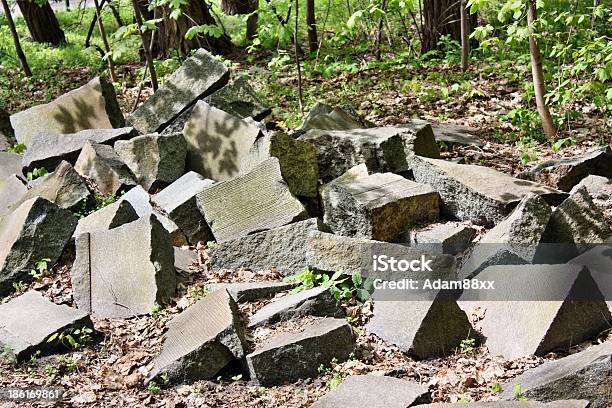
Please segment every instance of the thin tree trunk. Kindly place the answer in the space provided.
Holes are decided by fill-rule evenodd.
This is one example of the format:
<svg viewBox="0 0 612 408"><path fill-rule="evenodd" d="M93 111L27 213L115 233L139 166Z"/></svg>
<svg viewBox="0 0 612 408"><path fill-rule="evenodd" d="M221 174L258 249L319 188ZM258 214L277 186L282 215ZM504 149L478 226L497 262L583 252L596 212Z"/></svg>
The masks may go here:
<svg viewBox="0 0 612 408"><path fill-rule="evenodd" d="M29 31L34 41L42 43L49 43L56 46L65 43L65 36L50 5L47 1L40 5L33 0L16 0L21 11Z"/></svg>
<svg viewBox="0 0 612 408"><path fill-rule="evenodd" d="M143 23L143 19L138 5L137 0L133 0L133 5L136 22L138 26L138 31L141 39L143 50L150 75L153 89L154 93L158 88L158 83L156 71L151 53L149 41L147 39L142 30Z"/></svg>
<svg viewBox="0 0 612 408"><path fill-rule="evenodd" d="M17 55L26 76L31 78L32 73L20 43L19 37L17 32L15 26L9 6L7 0L0 0L3 6L4 12L13 40Z"/></svg>
<svg viewBox="0 0 612 408"><path fill-rule="evenodd" d="M65 0L65 9L66 11L70 11L70 0Z"/></svg>
<svg viewBox="0 0 612 408"><path fill-rule="evenodd" d="M255 12L254 13L250 15L247 19L246 28L246 37L247 43L252 43L253 41L256 37L258 33L258 14L259 13Z"/></svg>
<svg viewBox="0 0 612 408"><path fill-rule="evenodd" d="M375 57L379 62L381 59L381 51L380 47L382 39L382 35L384 19L384 15L381 15L378 22L376 38L375 45ZM383 12L387 10L386 9L387 2L386 0L382 0L381 7L381 9Z"/></svg>
<svg viewBox="0 0 612 408"><path fill-rule="evenodd" d="M299 6L298 0L295 0L295 11L294 44L295 59L297 71L298 91L298 99L300 111L302 118L304 113L303 103L302 86L301 69L298 48L298 30L299 26L298 22Z"/></svg>
<svg viewBox="0 0 612 408"><path fill-rule="evenodd" d="M107 62L109 70L110 77L113 82L116 82L116 79L114 67L114 62L112 57L110 54L111 49L107 38L106 33L101 16L101 9L98 0L94 0L94 4L97 17L97 21L101 37L105 48L105 52L107 53Z"/></svg>
<svg viewBox="0 0 612 408"><path fill-rule="evenodd" d="M467 12L467 3L465 0L461 0L460 10L461 16L460 23L461 21L461 68L463 72L466 72L468 68L470 51L469 34L470 29L468 19Z"/></svg>
<svg viewBox="0 0 612 408"><path fill-rule="evenodd" d="M555 139L557 131L556 132L551 115L544 98L546 92L545 90L544 77L542 65L542 60L538 43L535 37L535 29L534 25L537 19L536 0L528 0L528 6L527 15L529 30L529 42L534 90L537 108L542 122L544 133L548 139Z"/></svg>
<svg viewBox="0 0 612 408"><path fill-rule="evenodd" d="M315 0L306 0L306 13L307 33L308 37L309 51L312 53L316 52L318 48L318 40L316 23L315 8Z"/></svg>

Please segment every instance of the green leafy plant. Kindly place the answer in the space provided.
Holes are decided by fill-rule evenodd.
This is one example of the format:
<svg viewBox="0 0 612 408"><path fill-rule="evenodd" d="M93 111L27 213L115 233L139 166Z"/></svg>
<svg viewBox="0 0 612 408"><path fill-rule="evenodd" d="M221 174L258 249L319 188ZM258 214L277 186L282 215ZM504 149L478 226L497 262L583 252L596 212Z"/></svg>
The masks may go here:
<svg viewBox="0 0 612 408"><path fill-rule="evenodd" d="M7 151L8 152L10 153L23 154L26 150L27 149L25 145L21 143L18 143L8 148Z"/></svg>
<svg viewBox="0 0 612 408"><path fill-rule="evenodd" d="M190 297L197 301L202 299L207 296L209 292L206 286L196 286L189 289Z"/></svg>
<svg viewBox="0 0 612 408"><path fill-rule="evenodd" d="M26 290L27 289L27 285L22 281L18 281L20 282L13 282L12 285L15 291L18 292L22 292Z"/></svg>
<svg viewBox="0 0 612 408"><path fill-rule="evenodd" d="M163 312L164 308L163 306L157 303L156 303L152 306L151 311L151 315L152 317L156 317L160 315Z"/></svg>
<svg viewBox="0 0 612 408"><path fill-rule="evenodd" d="M308 268L298 274L289 276L284 278L284 282L297 282L300 284L289 292L293 294L315 287L321 286L329 289L335 299L340 300L349 299L354 297L363 302L370 298L371 293L374 291L373 280L369 279L364 281L360 273L356 272L349 277L341 271L337 271L331 277L328 274L315 272Z"/></svg>
<svg viewBox="0 0 612 408"><path fill-rule="evenodd" d="M59 356L58 360L60 371L64 371L68 373L73 373L77 371L77 365L76 361L72 358L64 356Z"/></svg>
<svg viewBox="0 0 612 408"><path fill-rule="evenodd" d="M474 353L476 340L469 337L461 341L460 346L461 352L465 354L469 354Z"/></svg>
<svg viewBox="0 0 612 408"><path fill-rule="evenodd" d="M147 386L147 391L151 393L152 394L159 394L161 391L161 387L154 381L150 381Z"/></svg>
<svg viewBox="0 0 612 408"><path fill-rule="evenodd" d="M496 395L502 392L503 391L502 386L498 383L492 383L494 384L489 385L489 390L491 394Z"/></svg>
<svg viewBox="0 0 612 408"><path fill-rule="evenodd" d="M0 359L4 360L12 364L16 364L17 362L17 358L15 354L13 349L7 344L5 344L2 353L0 353Z"/></svg>
<svg viewBox="0 0 612 408"><path fill-rule="evenodd" d="M30 271L30 275L36 280L38 280L45 276L49 275L48 265L50 261L51 263L51 259L47 258L44 258L36 262L35 267L35 268Z"/></svg>
<svg viewBox="0 0 612 408"><path fill-rule="evenodd" d="M65 347L77 350L92 342L93 329L86 327L79 328L73 328L65 330L61 332L57 332L53 334L47 339L47 343L57 342Z"/></svg>
<svg viewBox="0 0 612 408"><path fill-rule="evenodd" d="M26 178L28 181L32 181L47 174L48 174L48 170L46 168L42 167L43 168L34 168L33 170L26 173Z"/></svg>
<svg viewBox="0 0 612 408"><path fill-rule="evenodd" d="M527 401L528 399L527 397L523 395L521 387L521 384L516 384L514 387L513 393L515 398L516 399L520 401Z"/></svg>

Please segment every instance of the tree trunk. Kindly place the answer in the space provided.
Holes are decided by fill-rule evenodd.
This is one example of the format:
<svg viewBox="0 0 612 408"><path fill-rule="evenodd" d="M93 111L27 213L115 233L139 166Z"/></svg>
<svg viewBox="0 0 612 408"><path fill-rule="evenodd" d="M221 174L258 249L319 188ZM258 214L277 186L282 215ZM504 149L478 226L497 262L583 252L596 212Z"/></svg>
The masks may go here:
<svg viewBox="0 0 612 408"><path fill-rule="evenodd" d="M448 35L461 44L461 0L423 0L423 8L422 12L423 18L423 23L421 29L421 35L422 39L421 48L421 53L439 49L439 40L441 36ZM470 26L475 28L477 16L474 14L469 17Z"/></svg>
<svg viewBox="0 0 612 408"><path fill-rule="evenodd" d="M138 31L140 36L143 49L147 65L151 78L152 87L154 92L158 90L158 84L156 71L153 60L150 50L150 36L145 36L142 30L143 20L137 0L132 0L133 4L135 19L138 26Z"/></svg>
<svg viewBox="0 0 612 408"><path fill-rule="evenodd" d="M318 40L316 24L315 7L315 0L306 0L306 16L307 30L309 50L311 52L316 52L318 48Z"/></svg>
<svg viewBox="0 0 612 408"><path fill-rule="evenodd" d="M11 13L7 0L0 0L2 4L9 28L10 29L17 55L26 76L31 77L32 73L22 48L20 42Z"/></svg>
<svg viewBox="0 0 612 408"><path fill-rule="evenodd" d="M113 82L116 82L116 78L114 68L114 62L112 56L110 55L111 49L107 38L106 33L101 15L101 8L98 0L94 0L94 4L95 10L97 17L97 21L101 38L102 38L103 44L105 48L105 52L108 54L106 59L107 61L109 72L110 77Z"/></svg>
<svg viewBox="0 0 612 408"><path fill-rule="evenodd" d="M461 66L462 72L466 72L468 68L468 63L470 51L470 47L469 36L470 29L468 19L467 1L461 0L461 5L460 10L461 16L460 20L461 26Z"/></svg>
<svg viewBox="0 0 612 408"><path fill-rule="evenodd" d="M49 3L45 2L41 7L33 0L18 0L17 2L33 40L42 43L49 43L56 46L65 43L65 36Z"/></svg>
<svg viewBox="0 0 612 408"><path fill-rule="evenodd" d="M258 16L257 12L255 12L249 16L247 20L246 35L247 44L248 43L252 43L258 33Z"/></svg>
<svg viewBox="0 0 612 408"><path fill-rule="evenodd" d="M384 19L384 14L380 16L378 23L376 36L375 47L375 57L379 62L381 59L381 48L380 50L382 39L382 35ZM383 12L387 10L386 9L387 2L386 0L382 0L381 7L381 9Z"/></svg>
<svg viewBox="0 0 612 408"><path fill-rule="evenodd" d="M554 139L557 132L552 119L551 115L544 98L546 92L545 90L544 77L542 65L542 60L538 43L535 37L535 29L534 24L537 18L536 0L528 0L528 6L527 15L529 30L529 42L534 90L537 108L542 122L544 133L548 139Z"/></svg>

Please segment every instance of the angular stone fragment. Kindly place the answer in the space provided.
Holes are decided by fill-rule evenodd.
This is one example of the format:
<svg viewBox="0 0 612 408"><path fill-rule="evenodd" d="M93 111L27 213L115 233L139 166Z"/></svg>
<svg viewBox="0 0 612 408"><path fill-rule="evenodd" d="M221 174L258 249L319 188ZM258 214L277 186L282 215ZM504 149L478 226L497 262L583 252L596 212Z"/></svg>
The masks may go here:
<svg viewBox="0 0 612 408"><path fill-rule="evenodd" d="M196 252L188 248L184 247L174 247L174 266L178 273L188 274L192 273L190 266L198 262L198 256Z"/></svg>
<svg viewBox="0 0 612 408"><path fill-rule="evenodd" d="M481 327L482 334L486 337L486 345L492 354L501 355L508 359L513 359L530 355L542 356L553 350L566 350L570 347L595 336L608 327L612 317L600 292L588 269L579 265L502 265L488 267L475 277L481 282L494 282L494 290L468 290L463 292L462 300L478 301L478 305L487 311Z"/></svg>
<svg viewBox="0 0 612 408"><path fill-rule="evenodd" d="M407 124L414 126L430 124L437 142L441 142L448 146L459 145L464 145L483 146L482 139L473 133L475 129L465 126L461 126L453 124L443 123L438 124L432 123L419 119L410 119Z"/></svg>
<svg viewBox="0 0 612 408"><path fill-rule="evenodd" d="M190 118L185 125L183 132L188 145L187 166L189 170L195 171L207 178L217 181L228 180L238 175L242 160L246 157L254 142L260 136L261 130L252 123L231 115L202 101L198 101L193 110Z"/></svg>
<svg viewBox="0 0 612 408"><path fill-rule="evenodd" d="M21 163L22 157L20 154L4 152L0 152L0 179L8 177L13 174L21 175L22 173Z"/></svg>
<svg viewBox="0 0 612 408"><path fill-rule="evenodd" d="M410 181L401 176L391 173L377 173L370 175L363 175L355 177L349 172L324 186L321 190L321 194L324 210L324 221L334 233L346 236L371 239L382 241L393 241L399 238L400 234L409 227L422 222L431 222L438 218L439 212L439 194L430 187Z"/></svg>
<svg viewBox="0 0 612 408"><path fill-rule="evenodd" d="M292 194L298 196L314 198L318 196L318 182L319 178L316 149L311 143L300 140L296 140L281 132L267 133L255 141L248 154L241 162L240 172L245 173L251 170L261 162L271 157L276 157L279 161L283 178L287 183Z"/></svg>
<svg viewBox="0 0 612 408"><path fill-rule="evenodd" d="M503 386L504 391L500 396L505 399L515 399L514 391L516 386L520 385L520 393L531 400L548 402L560 399L579 398L591 401L590 408L606 408L612 405L611 379L612 375L612 341L604 343L560 359L547 362L535 368L532 368Z"/></svg>
<svg viewBox="0 0 612 408"><path fill-rule="evenodd" d="M98 190L104 195L115 195L119 192L129 189L137 184L134 174L116 153L112 146L105 145L86 142L75 164L75 169L80 175L89 179L95 183Z"/></svg>
<svg viewBox="0 0 612 408"><path fill-rule="evenodd" d="M139 136L127 141L119 141L115 143L114 147L117 154L127 165L136 177L138 183L148 191L152 189L172 183L184 173L187 150L187 145L181 133L165 135L153 134Z"/></svg>
<svg viewBox="0 0 612 408"><path fill-rule="evenodd" d="M435 403L422 405L418 405L417 407L424 408L589 408L591 406L588 400L560 400L547 403L541 403L534 401L506 401L484 402L457 403L453 404L449 403Z"/></svg>
<svg viewBox="0 0 612 408"><path fill-rule="evenodd" d="M448 223L442 223L434 224L410 233L410 245L418 249L435 253L437 252L441 253L454 255L467 249L476 233L475 229L468 225L450 222Z"/></svg>
<svg viewBox="0 0 612 408"><path fill-rule="evenodd" d="M325 130L347 130L360 129L366 127L358 120L339 107L334 108L327 106L316 105L304 121L300 128L301 131L306 131L314 129Z"/></svg>
<svg viewBox="0 0 612 408"><path fill-rule="evenodd" d="M24 202L11 213L5 216L0 217L0 296L4 296L13 289L12 284L21 281L28 282L31 278L30 272L35 266L36 262L42 259L49 259L51 264L56 262L69 240L77 224L77 220L71 213L40 197L36 197Z"/></svg>
<svg viewBox="0 0 612 408"><path fill-rule="evenodd" d="M14 206L28 190L19 177L15 175L11 175L5 178L0 178L0 216L10 212L10 208Z"/></svg>
<svg viewBox="0 0 612 408"><path fill-rule="evenodd" d="M244 357L244 334L237 305L227 291L219 290L206 296L174 318L168 324L168 330L165 335L164 343L161 353L154 359L154 367L148 379L155 379L163 375L172 383L189 382L213 378L219 371L231 361Z"/></svg>
<svg viewBox="0 0 612 408"><path fill-rule="evenodd" d="M23 157L22 166L24 171L30 171L35 168L45 168L49 171L53 171L62 160L74 164L83 148L88 142L102 144L108 144L112 145L115 141L122 139L128 139L135 136L134 129L130 127L115 129L90 129L84 130L71 134L48 134L42 133L34 136L31 141Z"/></svg>
<svg viewBox="0 0 612 408"><path fill-rule="evenodd" d="M578 191L582 187L584 186L589 194L594 199L609 199L612 195L612 178L608 178L600 176L593 175L589 175L583 179L577 184L574 186L570 192L570 196L571 195Z"/></svg>
<svg viewBox="0 0 612 408"><path fill-rule="evenodd" d="M250 318L248 327L252 328L275 323L307 315L329 317L343 317L344 313L332 295L329 288L320 286L293 294L287 295L266 305L260 309Z"/></svg>
<svg viewBox="0 0 612 408"><path fill-rule="evenodd" d="M285 382L293 382L301 378L313 377L318 375L318 370L321 365L328 366L333 359L339 362L345 361L354 350L355 342L353 332L349 324L343 319L327 318L307 326L303 331L295 333L286 333L274 337L246 357L251 378L263 386L279 385Z"/></svg>
<svg viewBox="0 0 612 408"><path fill-rule="evenodd" d="M563 191L569 191L584 178L590 175L595 175L609 178L612 177L612 150L607 146L586 153L581 155L546 161L519 175L520 178L531 180L550 185Z"/></svg>
<svg viewBox="0 0 612 408"><path fill-rule="evenodd" d="M246 79L241 77L232 81L219 90L204 99L205 102L238 118L245 118L250 117L256 121L260 121L270 114L272 109L264 104L264 103L257 95Z"/></svg>
<svg viewBox="0 0 612 408"><path fill-rule="evenodd" d="M163 304L174 294L176 287L176 272L174 268L174 255L169 234L154 216L149 215L131 223L106 231L97 231L78 236L76 240L76 257L71 273L72 284L75 302L79 308L87 311L99 318L125 318L150 313L155 304Z"/></svg>
<svg viewBox="0 0 612 408"><path fill-rule="evenodd" d="M77 227L73 235L75 238L84 233L88 233L96 231L100 231L109 230L136 220L139 218L136 212L132 206L128 201L121 200L100 209L79 220Z"/></svg>
<svg viewBox="0 0 612 408"><path fill-rule="evenodd" d="M0 152L3 152L7 150L11 145L11 144L8 139L8 137L4 134L2 130L0 130Z"/></svg>
<svg viewBox="0 0 612 408"><path fill-rule="evenodd" d="M205 243L214 239L211 231L199 210L196 203L196 195L213 184L213 180L205 179L197 173L193 172L189 172L184 175L155 195L151 199L152 203L164 212L181 230L185 235L188 241L194 245L201 241Z"/></svg>
<svg viewBox="0 0 612 408"><path fill-rule="evenodd" d="M570 260L568 262L575 265L582 265L587 267L591 274L608 305L608 307L612 312L612 257L610 256L612 253L612 241L605 244L592 246L593 248Z"/></svg>
<svg viewBox="0 0 612 408"><path fill-rule="evenodd" d="M455 301L439 295L431 299L389 300L380 300L375 302L373 316L366 325L366 329L390 344L396 345L401 350L420 359L443 356L453 354L460 345L461 341L468 338L473 329L465 312L461 310Z"/></svg>
<svg viewBox="0 0 612 408"><path fill-rule="evenodd" d="M266 270L274 268L286 275L299 273L307 266L306 259L306 236L311 231L328 230L316 217L307 220L256 233L240 238L219 243L212 248L209 252L210 263L213 269L234 269L247 268L253 271Z"/></svg>
<svg viewBox="0 0 612 408"><path fill-rule="evenodd" d="M197 203L217 241L221 242L245 236L252 233L282 226L306 217L303 206L290 192L282 177L278 159L271 158L258 165L250 172L230 180L218 183L206 189L197 195Z"/></svg>
<svg viewBox="0 0 612 408"><path fill-rule="evenodd" d="M87 313L64 305L57 305L44 298L38 291L29 291L6 303L0 305L0 349L7 350L20 362L39 351L44 355L64 348L60 342L54 341L46 341L54 334L60 334L70 329L94 328Z"/></svg>
<svg viewBox="0 0 612 408"><path fill-rule="evenodd" d="M412 168L415 180L420 183L429 184L440 193L442 200L441 212L445 215L491 227L506 217L525 195L532 193L540 195L548 204L557 205L566 197L565 193L550 188L530 181L520 180L483 166L456 164L443 160L420 157L414 160Z"/></svg>
<svg viewBox="0 0 612 408"><path fill-rule="evenodd" d="M241 282L237 283L231 283L211 284L207 286L210 291L223 290L227 290L234 299L238 302L248 302L270 297L280 292L287 291L295 287L296 283L274 282Z"/></svg>
<svg viewBox="0 0 612 408"><path fill-rule="evenodd" d="M69 134L88 129L99 129L118 128L124 126L124 120L117 102L113 85L102 78L96 77L86 84L61 96L49 103L32 107L24 111L11 115L10 120L18 142L29 146L32 138L39 134Z"/></svg>
<svg viewBox="0 0 612 408"><path fill-rule="evenodd" d="M344 131L311 130L298 138L311 143L317 148L317 158L320 177L324 182L328 182L338 177L352 167L362 163L367 165L369 172L407 172L411 167L414 155L430 157L439 157L439 151L435 141L431 127L429 125L419 128L395 127L382 127Z"/></svg>
<svg viewBox="0 0 612 408"><path fill-rule="evenodd" d="M204 49L199 49L178 68L150 98L145 101L135 112L131 114L128 120L139 132L144 134L158 132L162 130L185 110L194 104L198 99L211 94L225 85L229 77L229 71L227 67Z"/></svg>
<svg viewBox="0 0 612 408"><path fill-rule="evenodd" d="M352 375L347 378L336 388L317 400L311 407L316 408L356 408L361 407L366 408L406 408L430 401L428 389L416 383L392 377L372 375Z"/></svg>

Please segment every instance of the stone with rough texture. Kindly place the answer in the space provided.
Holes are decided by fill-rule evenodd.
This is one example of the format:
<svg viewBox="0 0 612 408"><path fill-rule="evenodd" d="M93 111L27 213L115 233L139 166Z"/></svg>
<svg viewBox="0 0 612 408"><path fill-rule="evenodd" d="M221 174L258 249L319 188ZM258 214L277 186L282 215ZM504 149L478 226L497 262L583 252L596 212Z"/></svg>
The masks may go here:
<svg viewBox="0 0 612 408"><path fill-rule="evenodd" d="M266 270L274 268L286 275L299 273L307 266L306 259L306 236L311 231L328 230L316 217L307 220L245 236L240 238L219 243L209 251L210 264L214 270L247 268L253 271Z"/></svg>
<svg viewBox="0 0 612 408"><path fill-rule="evenodd" d="M136 220L139 218L136 212L132 206L128 201L122 200L111 204L100 209L79 220L77 227L73 235L75 238L81 234L104 230L109 230Z"/></svg>
<svg viewBox="0 0 612 408"><path fill-rule="evenodd" d="M0 130L0 152L4 152L5 151L10 147L11 147L11 143L9 142L8 137L4 134L2 130Z"/></svg>
<svg viewBox="0 0 612 408"><path fill-rule="evenodd" d="M437 142L441 142L448 146L458 145L475 146L482 146L483 144L482 139L473 133L476 129L471 128L466 126L444 123L439 124L431 123L427 121L419 119L411 119L407 122L411 125L421 125L430 124Z"/></svg>
<svg viewBox="0 0 612 408"><path fill-rule="evenodd" d="M594 175L612 178L612 149L608 146L585 153L581 155L546 161L525 172L521 173L518 177L550 185L564 191L569 191L583 179L589 175Z"/></svg>
<svg viewBox="0 0 612 408"><path fill-rule="evenodd" d="M386 376L368 375L353 375L344 379L340 385L317 400L311 407L316 408L407 408L430 400L427 388L414 382Z"/></svg>
<svg viewBox="0 0 612 408"><path fill-rule="evenodd" d="M612 196L612 178L608 178L600 176L593 175L589 175L583 179L577 184L574 186L570 192L570 195L574 193L584 186L593 199L610 199ZM605 194L605 197L602 197L602 194Z"/></svg>
<svg viewBox="0 0 612 408"><path fill-rule="evenodd" d="M300 127L300 130L306 131L314 129L325 130L351 130L364 128L362 123L339 107L334 108L328 107L331 109L327 112L320 112L314 115L309 114Z"/></svg>
<svg viewBox="0 0 612 408"><path fill-rule="evenodd" d="M230 180L218 183L206 189L197 195L197 206L203 214L216 240L222 242L242 237L252 233L279 227L301 219L305 218L305 210L303 206L290 192L287 185L282 177L278 159L271 158L258 165L250 172Z"/></svg>
<svg viewBox="0 0 612 408"><path fill-rule="evenodd" d="M7 177L13 174L22 175L22 168L21 163L22 159L22 155L14 153L4 152L0 152L0 179Z"/></svg>
<svg viewBox="0 0 612 408"><path fill-rule="evenodd" d="M22 159L22 166L24 171L30 171L35 168L45 168L49 171L53 171L61 161L66 161L72 164L76 162L83 148L87 142L111 145L118 140L123 139L128 139L136 135L132 127L128 127L116 129L90 129L84 130L71 134L38 134L33 137Z"/></svg>
<svg viewBox="0 0 612 408"><path fill-rule="evenodd" d="M151 197L151 202L160 209L179 227L186 237L189 242L194 245L201 241L205 243L214 239L211 231L199 210L196 203L196 195L213 184L215 182L204 178L196 172L188 172L158 193Z"/></svg>
<svg viewBox="0 0 612 408"><path fill-rule="evenodd" d="M186 59L183 63L170 77L166 79L163 85L133 113L128 117L128 122L143 134L161 131L184 111L194 104L198 99L211 94L221 88L228 82L229 74L229 69L207 51L203 49L199 49L190 57Z"/></svg>
<svg viewBox="0 0 612 408"><path fill-rule="evenodd" d="M445 215L457 218L464 221L470 221L490 227L504 219L520 201L525 196L530 193L539 194L548 204L557 205L566 197L565 193L533 182L514 178L490 168L481 166L456 164L443 160L419 157L413 161L412 171L416 182L430 185L439 192L442 199L441 211Z"/></svg>
<svg viewBox="0 0 612 408"><path fill-rule="evenodd" d="M150 313L155 304L163 304L174 295L176 287L176 272L174 266L174 255L169 234L154 216L149 215L131 223L106 231L97 231L80 235L76 240L76 258L71 271L71 278L75 302L79 308L87 311L98 318L125 318Z"/></svg>
<svg viewBox="0 0 612 408"><path fill-rule="evenodd" d="M467 249L475 235L477 231L472 227L466 224L449 222L435 224L410 232L410 245L422 250L447 254L455 255Z"/></svg>
<svg viewBox="0 0 612 408"><path fill-rule="evenodd" d="M284 321L303 316L343 317L344 313L328 288L321 286L284 296L268 304L260 309L250 318L248 327L252 328Z"/></svg>
<svg viewBox="0 0 612 408"><path fill-rule="evenodd" d="M593 248L574 258L568 261L571 264L587 266L591 274L608 305L608 307L612 312L612 242L608 242L607 244L594 246Z"/></svg>
<svg viewBox="0 0 612 408"><path fill-rule="evenodd" d="M560 400L547 403L541 403L534 401L506 401L484 402L456 403L435 403L415 406L422 408L589 408L591 406L588 400Z"/></svg>
<svg viewBox="0 0 612 408"><path fill-rule="evenodd" d="M227 291L220 290L210 294L185 310L169 322L161 353L154 359L154 367L149 377L150 380L163 376L171 383L190 382L211 379L232 360L244 358L244 334L237 305Z"/></svg>
<svg viewBox="0 0 612 408"><path fill-rule="evenodd" d="M280 292L287 291L295 287L296 283L274 282L240 282L238 283L230 283L210 284L206 287L211 291L222 290L227 290L234 299L238 302L248 302L270 297L275 295Z"/></svg>
<svg viewBox="0 0 612 408"><path fill-rule="evenodd" d="M29 146L32 138L39 134L69 134L88 129L99 129L118 128L124 126L124 119L117 102L113 85L102 78L97 77L81 87L66 93L49 103L32 107L24 111L11 115L10 121L15 132L15 136L18 142Z"/></svg>
<svg viewBox="0 0 612 408"><path fill-rule="evenodd" d="M345 236L372 239L382 241L396 241L406 229L419 223L431 222L437 219L439 214L439 194L429 186L413 182L393 173L377 173L370 175L358 175L356 178L351 170L321 188L321 195L324 211L324 221L334 233Z"/></svg>
<svg viewBox="0 0 612 408"><path fill-rule="evenodd" d="M93 325L87 313L64 305L57 305L44 298L39 292L29 291L6 303L0 305L0 349L5 350L10 349L11 354L20 362L40 351L42 355L66 348L57 341L48 342L49 337L57 333L61 333L72 328L79 329L86 327L93 329Z"/></svg>
<svg viewBox="0 0 612 408"><path fill-rule="evenodd" d="M203 101L198 101L193 110L190 118L185 125L183 132L188 147L187 162L188 169L199 173L205 177L217 181L229 180L238 175L242 161L246 157L254 142L260 136L261 131L255 124L234 116L212 106Z"/></svg>
<svg viewBox="0 0 612 408"><path fill-rule="evenodd" d="M128 166L124 163L111 146L96 143L86 142L74 166L76 171L82 176L94 182L100 193L104 195L115 195L121 191L125 191L134 186L137 185L136 178Z"/></svg>
<svg viewBox="0 0 612 408"><path fill-rule="evenodd" d="M50 266L56 262L70 238L77 224L77 220L71 213L40 197L36 197L24 202L11 213L0 218L0 296L3 296L13 290L12 283L22 281L26 282L32 279L30 273L40 259L49 259Z"/></svg>
<svg viewBox="0 0 612 408"><path fill-rule="evenodd" d="M198 260L198 253L186 247L174 247L174 266L178 273L189 274L193 272L190 268L192 264L197 264Z"/></svg>
<svg viewBox="0 0 612 408"><path fill-rule="evenodd" d="M187 145L181 133L164 135L152 134L135 137L127 141L117 141L114 146L116 152L134 174L139 184L148 191L171 183L184 174L187 151Z"/></svg>
<svg viewBox="0 0 612 408"><path fill-rule="evenodd" d="M503 386L504 391L500 396L505 399L514 399L514 390L516 385L520 384L521 394L530 399L545 402L568 398L579 398L591 401L590 408L609 408L612 404L612 386L610 380L612 376L612 341L604 343L560 359L547 362L535 368L530 369Z"/></svg>
<svg viewBox="0 0 612 408"><path fill-rule="evenodd" d="M326 318L311 324L299 332L281 334L270 339L260 347L246 357L251 378L263 386L279 385L286 381L293 382L302 378L314 377L319 374L318 370L321 365L328 366L334 358L338 363L346 361L354 349L355 345L354 335L350 325L343 319Z"/></svg>
<svg viewBox="0 0 612 408"><path fill-rule="evenodd" d="M13 174L5 178L0 178L0 216L9 213L11 207L20 200L22 196L26 194L27 189L22 180L17 176Z"/></svg>
<svg viewBox="0 0 612 408"><path fill-rule="evenodd" d="M232 81L219 90L204 99L205 102L236 117L243 118L251 117L254 121L260 121L270 114L272 109L264 104L264 103L258 96L245 78L240 77Z"/></svg>

